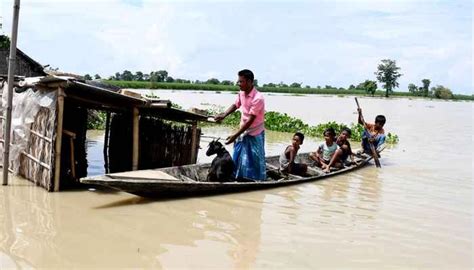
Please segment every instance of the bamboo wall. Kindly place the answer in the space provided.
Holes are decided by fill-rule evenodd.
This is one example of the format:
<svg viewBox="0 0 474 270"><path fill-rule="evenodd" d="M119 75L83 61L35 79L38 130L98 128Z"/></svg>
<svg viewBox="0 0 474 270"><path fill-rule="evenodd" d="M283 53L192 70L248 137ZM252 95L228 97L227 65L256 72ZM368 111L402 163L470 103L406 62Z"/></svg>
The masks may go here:
<svg viewBox="0 0 474 270"><path fill-rule="evenodd" d="M174 125L157 118L149 116L141 116L139 127L139 169L148 169L191 164L195 162L192 158L191 154L194 150L194 156L197 156L200 134L200 128L196 133L196 149L192 149L192 144L193 134L191 125ZM116 172L128 171L132 169L132 119L131 114L114 114L111 122L109 146L109 169L111 173Z"/></svg>
<svg viewBox="0 0 474 270"><path fill-rule="evenodd" d="M51 110L47 108L41 108L36 116L34 121L31 126L31 130L38 134L42 135L43 137L38 136L34 134L30 134L27 146L26 147L25 152L37 159L39 161L35 161L25 155L20 155L20 161L19 174L25 178L50 191L53 191L53 170L54 159L53 155L55 130L56 125L55 121L56 119L55 110Z"/></svg>

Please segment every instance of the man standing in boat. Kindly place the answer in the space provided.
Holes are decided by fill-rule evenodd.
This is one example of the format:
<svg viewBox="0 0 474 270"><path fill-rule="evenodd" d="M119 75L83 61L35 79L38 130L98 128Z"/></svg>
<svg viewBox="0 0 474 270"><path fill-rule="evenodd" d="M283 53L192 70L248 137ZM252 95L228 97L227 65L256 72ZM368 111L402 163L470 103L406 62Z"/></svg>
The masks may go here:
<svg viewBox="0 0 474 270"><path fill-rule="evenodd" d="M254 74L249 70L245 69L238 72L238 84L240 89L235 102L223 113L216 116L215 119L218 123L235 111L240 108L241 112L240 129L234 134L227 138L226 145L235 142L234 147L233 159L235 166L235 175L236 179L248 179L261 181L266 179L266 169L264 144L265 138L264 123L265 105L263 96L254 86Z"/></svg>

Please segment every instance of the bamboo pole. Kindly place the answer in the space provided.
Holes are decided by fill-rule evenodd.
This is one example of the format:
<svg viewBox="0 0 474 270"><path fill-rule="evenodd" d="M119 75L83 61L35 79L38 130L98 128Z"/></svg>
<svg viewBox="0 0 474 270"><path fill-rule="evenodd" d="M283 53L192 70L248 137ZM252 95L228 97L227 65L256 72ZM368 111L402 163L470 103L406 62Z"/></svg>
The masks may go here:
<svg viewBox="0 0 474 270"><path fill-rule="evenodd" d="M133 110L133 144L132 165L132 170L136 170L138 169L139 155L139 112L138 108L134 107Z"/></svg>
<svg viewBox="0 0 474 270"><path fill-rule="evenodd" d="M20 0L15 0L13 8L13 16L12 33L10 47L10 53L8 61L9 62L7 83L8 85L7 95L6 116L5 114L6 120L4 133L5 135L4 151L3 162L3 185L8 185L9 167L9 157L11 134L11 118L13 94L14 78L16 59L17 42L18 24L19 18Z"/></svg>
<svg viewBox="0 0 474 270"><path fill-rule="evenodd" d="M41 139L45 140L47 142L52 143L52 139L42 135L39 133L35 131L30 129L30 133L34 134L35 135Z"/></svg>
<svg viewBox="0 0 474 270"><path fill-rule="evenodd" d="M107 111L106 116L105 132L104 145L103 151L104 161L105 173L109 173L109 157L108 153L109 143L110 123L110 121L111 113Z"/></svg>
<svg viewBox="0 0 474 270"><path fill-rule="evenodd" d="M70 153L71 169L71 173L73 178L76 179L75 161L74 144L74 138L72 137L70 137Z"/></svg>
<svg viewBox="0 0 474 270"><path fill-rule="evenodd" d="M58 88L57 109L57 126L56 131L55 154L55 161L54 184L54 191L59 191L60 179L61 152L62 144L63 125L64 105L64 92L63 88Z"/></svg>
<svg viewBox="0 0 474 270"><path fill-rule="evenodd" d="M191 155L190 164L192 164L196 163L197 157L197 122L193 122L192 126L192 130L191 147Z"/></svg>
<svg viewBox="0 0 474 270"><path fill-rule="evenodd" d="M50 170L51 169L49 165L41 161L35 157L30 154L27 153L23 151L20 153L22 154L31 160L35 162L43 167L48 170Z"/></svg>

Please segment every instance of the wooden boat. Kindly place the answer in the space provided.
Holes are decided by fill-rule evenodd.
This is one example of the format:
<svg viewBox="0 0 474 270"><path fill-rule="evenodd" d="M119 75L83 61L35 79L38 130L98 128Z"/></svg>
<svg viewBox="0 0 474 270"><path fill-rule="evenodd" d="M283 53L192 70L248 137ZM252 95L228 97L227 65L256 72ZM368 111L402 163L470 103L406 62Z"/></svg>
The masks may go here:
<svg viewBox="0 0 474 270"><path fill-rule="evenodd" d="M174 197L195 196L237 192L269 188L296 184L323 179L329 177L352 171L364 166L373 158L364 154L355 157L355 164L327 173L323 172L320 168L309 165L306 176L300 176L281 173L278 168L279 164L279 156L266 157L267 173L267 181L223 182L210 182L206 181L207 174L210 164L200 164L145 170L133 171L82 178L81 183L107 186L122 191L145 197ZM299 154L300 161L310 165L309 153Z"/></svg>

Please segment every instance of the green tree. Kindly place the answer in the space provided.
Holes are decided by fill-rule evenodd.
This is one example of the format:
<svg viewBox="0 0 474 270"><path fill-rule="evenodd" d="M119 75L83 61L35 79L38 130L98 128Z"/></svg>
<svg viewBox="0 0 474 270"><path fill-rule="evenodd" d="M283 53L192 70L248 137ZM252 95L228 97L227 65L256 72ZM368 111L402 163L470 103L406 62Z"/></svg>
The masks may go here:
<svg viewBox="0 0 474 270"><path fill-rule="evenodd" d="M87 74L84 75L84 80L92 80L92 79L91 75Z"/></svg>
<svg viewBox="0 0 474 270"><path fill-rule="evenodd" d="M210 78L212 79L209 79L205 82L208 84L212 84L216 85L220 84L220 81L219 80L215 78Z"/></svg>
<svg viewBox="0 0 474 270"><path fill-rule="evenodd" d="M232 81L228 80L224 80L220 83L223 85L234 85L234 83Z"/></svg>
<svg viewBox="0 0 474 270"><path fill-rule="evenodd" d="M161 82L167 81L166 80L168 76L168 72L165 70L161 70L157 72L158 80L156 81Z"/></svg>
<svg viewBox="0 0 474 270"><path fill-rule="evenodd" d="M393 89L399 86L399 84L397 81L400 76L402 76L403 75L399 73L400 67L396 67L396 60L385 59L381 61L382 63L378 65L378 69L375 73L377 80L383 84L383 88L387 91L385 95L387 98L392 91L393 93Z"/></svg>
<svg viewBox="0 0 474 270"><path fill-rule="evenodd" d="M301 84L303 83L297 83L295 82L291 84L290 87L295 88L301 88Z"/></svg>
<svg viewBox="0 0 474 270"><path fill-rule="evenodd" d="M174 82L179 83L192 83L188 80L178 78L174 80L176 81Z"/></svg>
<svg viewBox="0 0 474 270"><path fill-rule="evenodd" d="M276 87L277 85L273 83L267 83L269 84L264 84L263 87Z"/></svg>
<svg viewBox="0 0 474 270"><path fill-rule="evenodd" d="M365 81L359 84L356 88L362 90L363 90L367 93L373 96L375 96L374 95L376 91L378 86L377 85L376 81L368 80Z"/></svg>
<svg viewBox="0 0 474 270"><path fill-rule="evenodd" d="M417 86L415 84L411 83L408 86L408 88L409 92L413 94L413 95L417 95L418 91Z"/></svg>
<svg viewBox="0 0 474 270"><path fill-rule="evenodd" d="M152 71L150 74L150 76L149 80L152 82L157 82L158 80L158 74L157 76L156 72Z"/></svg>
<svg viewBox="0 0 474 270"><path fill-rule="evenodd" d="M101 78L102 77L98 74L95 74L94 77L95 80L100 80Z"/></svg>
<svg viewBox="0 0 474 270"><path fill-rule="evenodd" d="M287 88L288 86L288 85L282 82L281 81L278 85L278 87L282 87Z"/></svg>
<svg viewBox="0 0 474 270"><path fill-rule="evenodd" d="M134 77L134 76L131 71L125 70L124 70L120 77L122 79L120 80L127 81L133 81Z"/></svg>
<svg viewBox="0 0 474 270"><path fill-rule="evenodd" d="M258 87L258 80L256 79L254 79L253 85Z"/></svg>
<svg viewBox="0 0 474 270"><path fill-rule="evenodd" d="M166 82L171 83L175 81L173 77L169 76L166 78Z"/></svg>
<svg viewBox="0 0 474 270"><path fill-rule="evenodd" d="M114 79L117 80L121 80L121 75L118 71L117 73L116 71Z"/></svg>
<svg viewBox="0 0 474 270"><path fill-rule="evenodd" d="M168 72L165 70L161 70L159 71L151 72L150 75L150 81L155 82L165 82L167 77L168 77Z"/></svg>
<svg viewBox="0 0 474 270"><path fill-rule="evenodd" d="M424 97L428 97L429 93L429 89L430 83L431 83L429 79L423 79L422 81L423 85L422 90L423 88L422 92Z"/></svg>
<svg viewBox="0 0 474 270"><path fill-rule="evenodd" d="M144 76L143 72L139 71L138 70L135 74L134 79L138 81L142 81L144 80Z"/></svg>
<svg viewBox="0 0 474 270"><path fill-rule="evenodd" d="M352 84L351 84L348 89L350 90L354 90L356 87Z"/></svg>
<svg viewBox="0 0 474 270"><path fill-rule="evenodd" d="M4 35L0 35L0 48L3 49L8 49L10 45L10 40L8 36Z"/></svg>
<svg viewBox="0 0 474 270"><path fill-rule="evenodd" d="M443 99L451 99L453 98L453 94L451 90L448 88L441 85L439 85L437 86L432 88L433 93L436 98Z"/></svg>

